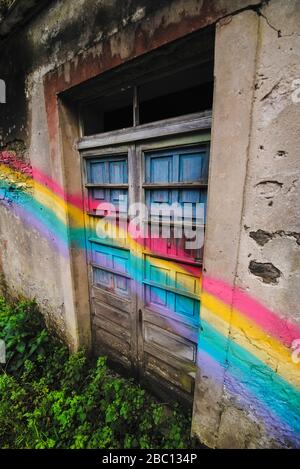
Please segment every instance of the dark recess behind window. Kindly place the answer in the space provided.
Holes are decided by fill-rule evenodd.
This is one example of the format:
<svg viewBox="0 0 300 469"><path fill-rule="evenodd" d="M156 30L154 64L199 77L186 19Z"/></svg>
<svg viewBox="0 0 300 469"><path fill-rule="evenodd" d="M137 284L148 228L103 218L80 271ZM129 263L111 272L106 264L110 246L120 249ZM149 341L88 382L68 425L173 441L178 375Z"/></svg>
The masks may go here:
<svg viewBox="0 0 300 469"><path fill-rule="evenodd" d="M156 121L212 109L213 95L213 67L211 62L175 73L138 85L139 117L139 124L144 124ZM127 87L126 89L86 104L81 109L81 117L85 136L131 127L134 125L133 116L133 87Z"/></svg>
<svg viewBox="0 0 300 469"><path fill-rule="evenodd" d="M213 83L207 83L202 85L188 89L149 100L141 103L140 106L140 124L144 124L160 120L179 116L203 111L211 109L213 96Z"/></svg>

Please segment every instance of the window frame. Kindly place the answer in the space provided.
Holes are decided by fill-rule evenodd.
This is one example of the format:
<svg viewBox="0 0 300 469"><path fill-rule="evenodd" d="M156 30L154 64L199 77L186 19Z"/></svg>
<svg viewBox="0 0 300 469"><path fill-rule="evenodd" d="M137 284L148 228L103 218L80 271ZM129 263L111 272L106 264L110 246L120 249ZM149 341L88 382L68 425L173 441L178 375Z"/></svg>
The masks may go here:
<svg viewBox="0 0 300 469"><path fill-rule="evenodd" d="M117 145L126 144L157 138L162 138L170 136L202 131L203 130L210 130L212 126L212 111L208 111L187 115L154 122L154 123L140 125L126 129L97 134L90 136L81 137L77 142L77 150L85 153L84 156L88 156L88 150L92 150L92 154L95 155L95 153L92 149Z"/></svg>

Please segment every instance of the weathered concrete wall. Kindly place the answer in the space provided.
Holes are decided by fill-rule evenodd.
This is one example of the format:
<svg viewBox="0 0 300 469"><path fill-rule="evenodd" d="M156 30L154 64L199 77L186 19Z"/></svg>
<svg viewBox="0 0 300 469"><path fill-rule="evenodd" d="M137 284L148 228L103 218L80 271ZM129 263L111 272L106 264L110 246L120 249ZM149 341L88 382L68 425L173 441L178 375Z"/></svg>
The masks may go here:
<svg viewBox="0 0 300 469"><path fill-rule="evenodd" d="M215 88L211 154L209 188L208 213L204 261L204 273L208 278L221 279L232 287L235 282L243 204L243 197L246 175L253 98L259 16L252 12L245 12L218 24L216 34L215 71ZM204 328L200 335L198 360L199 370L195 395L193 428L195 433L201 435L201 439L210 446L217 446L220 421L223 409L223 400L225 372L227 360L226 352L219 358L219 362L210 370L207 352L202 353L202 341L215 341ZM209 323L215 320L210 304L207 305L203 298L201 305L201 317ZM225 338L229 336L230 323L226 322L221 327ZM233 288L227 303L232 304L234 292Z"/></svg>
<svg viewBox="0 0 300 469"><path fill-rule="evenodd" d="M195 403L194 432L210 446L225 448L281 447L299 446L300 437L299 394L299 366L292 358L294 340L299 339L300 309L299 277L300 273L300 247L299 243L300 223L300 165L299 154L300 106L293 99L294 80L300 78L300 3L296 1L283 2L276 0L263 7L260 17L252 12L244 12L218 25L216 43L216 82L209 207L205 260L207 280L204 284L202 316L204 323L199 342L199 372Z"/></svg>
<svg viewBox="0 0 300 469"><path fill-rule="evenodd" d="M198 29L218 22L216 44L216 80L208 220L202 306L202 328L199 340L199 374L196 388L193 432L205 443L213 447L259 447L299 445L299 366L291 361L293 339L300 338L299 291L299 172L298 146L300 105L292 102L292 81L300 77L299 45L300 3L296 0L245 1L239 0L175 0L153 1L81 0L77 1L53 1L24 27L1 42L0 75L7 82L7 104L0 108L1 179L5 182L0 192L0 280L4 291L36 298L45 314L49 314L73 348L89 344L89 310L84 267L85 257L74 248L68 225L79 223L76 207L80 174L78 161L74 159L73 139L78 133L73 113L57 102L57 94L112 68ZM69 200L74 201L75 213L70 215L66 206ZM22 174L26 175L15 192L16 180ZM17 157L7 151L17 149ZM33 171L33 180L26 176Z"/></svg>

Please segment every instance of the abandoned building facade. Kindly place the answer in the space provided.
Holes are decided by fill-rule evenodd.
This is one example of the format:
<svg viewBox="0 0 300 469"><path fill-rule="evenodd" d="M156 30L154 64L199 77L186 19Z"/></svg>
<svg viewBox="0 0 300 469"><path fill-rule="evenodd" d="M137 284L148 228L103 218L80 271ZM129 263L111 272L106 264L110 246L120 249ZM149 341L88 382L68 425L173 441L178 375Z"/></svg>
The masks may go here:
<svg viewBox="0 0 300 469"><path fill-rule="evenodd" d="M300 0L76 0L15 0L0 16L0 73L2 96L0 107L0 289L3 296L35 298L42 312L68 342L72 350L83 348L108 356L112 365L131 375L165 399L178 399L193 408L192 434L210 448L300 447L300 6ZM196 226L205 241L194 248L187 247L188 232L176 237L174 219L167 237L123 232L134 217L131 207L141 203L150 213L158 232L165 221L163 212L154 217L159 203L181 207L189 203L190 211L187 232ZM203 216L197 216L195 205L203 206ZM114 218L107 207L117 207ZM148 227L149 221L143 218L139 224Z"/></svg>

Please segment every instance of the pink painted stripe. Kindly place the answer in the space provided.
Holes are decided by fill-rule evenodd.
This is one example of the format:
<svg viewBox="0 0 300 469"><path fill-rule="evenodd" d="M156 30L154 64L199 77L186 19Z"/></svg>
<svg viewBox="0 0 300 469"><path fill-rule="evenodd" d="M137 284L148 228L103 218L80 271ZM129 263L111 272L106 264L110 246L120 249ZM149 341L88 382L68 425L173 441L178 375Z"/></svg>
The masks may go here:
<svg viewBox="0 0 300 469"><path fill-rule="evenodd" d="M81 193L77 194L73 194L71 195L64 191L60 185L47 175L43 173L37 168L33 168L33 180L46 187L53 193L58 196L63 200L82 210L83 206L83 198Z"/></svg>
<svg viewBox="0 0 300 469"><path fill-rule="evenodd" d="M285 346L290 347L292 343L295 339L300 339L300 326L294 324L288 319L280 318L279 314L272 311L250 296L240 289L231 287L230 285L222 281L208 277L203 277L203 290L229 305L233 304L233 307L239 311L242 314L262 328L266 333L283 343Z"/></svg>

